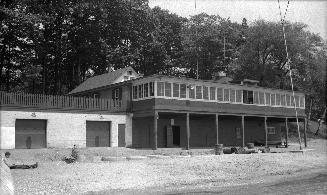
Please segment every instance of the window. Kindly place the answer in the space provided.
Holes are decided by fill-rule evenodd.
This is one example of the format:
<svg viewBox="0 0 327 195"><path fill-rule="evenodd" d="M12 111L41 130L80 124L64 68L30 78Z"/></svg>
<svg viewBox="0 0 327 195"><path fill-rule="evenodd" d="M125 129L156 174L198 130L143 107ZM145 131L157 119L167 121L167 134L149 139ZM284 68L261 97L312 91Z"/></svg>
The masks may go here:
<svg viewBox="0 0 327 195"><path fill-rule="evenodd" d="M267 133L270 135L276 134L276 132L275 127L267 127Z"/></svg>
<svg viewBox="0 0 327 195"><path fill-rule="evenodd" d="M122 98L122 88L116 88L112 90L112 99L115 100L121 100Z"/></svg>
<svg viewBox="0 0 327 195"><path fill-rule="evenodd" d="M195 87L193 86L189 86L189 98L194 99L195 99Z"/></svg>
<svg viewBox="0 0 327 195"><path fill-rule="evenodd" d="M241 128L237 127L235 130L236 135L236 139L241 139L241 137L242 139Z"/></svg>
<svg viewBox="0 0 327 195"><path fill-rule="evenodd" d="M180 98L186 98L186 84L180 84Z"/></svg>
<svg viewBox="0 0 327 195"><path fill-rule="evenodd" d="M291 102L290 95L287 94L286 97L286 106L291 106L290 100Z"/></svg>
<svg viewBox="0 0 327 195"><path fill-rule="evenodd" d="M274 106L275 106L275 94L271 94L271 105Z"/></svg>
<svg viewBox="0 0 327 195"><path fill-rule="evenodd" d="M203 89L203 99L208 100L209 98L208 91L208 87L204 86L202 87Z"/></svg>
<svg viewBox="0 0 327 195"><path fill-rule="evenodd" d="M137 99L137 86L133 86L133 99Z"/></svg>
<svg viewBox="0 0 327 195"><path fill-rule="evenodd" d="M164 83L162 82L157 82L157 96L164 96Z"/></svg>
<svg viewBox="0 0 327 195"><path fill-rule="evenodd" d="M132 75L132 71L127 71L128 76L129 75Z"/></svg>
<svg viewBox="0 0 327 195"><path fill-rule="evenodd" d="M149 87L148 89L149 85L150 84L146 83L144 85L144 97L148 97L149 95L148 93L149 89L148 91Z"/></svg>
<svg viewBox="0 0 327 195"><path fill-rule="evenodd" d="M154 96L154 82L150 82L149 84L150 92L149 96Z"/></svg>
<svg viewBox="0 0 327 195"><path fill-rule="evenodd" d="M242 101L242 90L236 90L236 102L241 103Z"/></svg>
<svg viewBox="0 0 327 195"><path fill-rule="evenodd" d="M253 91L251 91L243 90L243 103L246 104L253 104Z"/></svg>
<svg viewBox="0 0 327 195"><path fill-rule="evenodd" d="M171 97L171 83L167 82L165 82L165 96L167 97Z"/></svg>
<svg viewBox="0 0 327 195"><path fill-rule="evenodd" d="M230 89L230 100L231 102L235 102L236 100L236 91L234 89Z"/></svg>
<svg viewBox="0 0 327 195"><path fill-rule="evenodd" d="M100 98L100 95L98 93L94 93L93 96L93 98Z"/></svg>
<svg viewBox="0 0 327 195"><path fill-rule="evenodd" d="M223 89L221 88L217 88L217 100L219 101L223 101L223 96L224 98L223 93Z"/></svg>
<svg viewBox="0 0 327 195"><path fill-rule="evenodd" d="M304 96L301 96L300 99L300 107L303 108L305 107L305 100Z"/></svg>
<svg viewBox="0 0 327 195"><path fill-rule="evenodd" d="M215 95L216 97L215 93L215 89L217 88L213 87L210 87L210 100L215 100Z"/></svg>
<svg viewBox="0 0 327 195"><path fill-rule="evenodd" d="M228 89L224 89L224 101L225 101L229 102L230 100L230 93L229 95L230 90Z"/></svg>
<svg viewBox="0 0 327 195"><path fill-rule="evenodd" d="M270 99L271 101L270 96L272 94L268 93L265 93L266 99L265 103L266 105L270 105L271 104Z"/></svg>
<svg viewBox="0 0 327 195"><path fill-rule="evenodd" d="M138 96L139 98L143 98L143 85L142 84L138 86Z"/></svg>
<svg viewBox="0 0 327 195"><path fill-rule="evenodd" d="M196 86L196 99L202 99L202 87L200 86Z"/></svg>
<svg viewBox="0 0 327 195"><path fill-rule="evenodd" d="M282 106L286 106L286 96L287 95L283 94L281 96L281 104Z"/></svg>
<svg viewBox="0 0 327 195"><path fill-rule="evenodd" d="M173 97L179 97L179 84L175 83L173 83Z"/></svg>
<svg viewBox="0 0 327 195"><path fill-rule="evenodd" d="M259 104L264 105L265 103L265 96L264 92L259 92Z"/></svg>
<svg viewBox="0 0 327 195"><path fill-rule="evenodd" d="M259 92L258 91L254 91L253 94L253 103L255 104L259 104Z"/></svg>
<svg viewBox="0 0 327 195"><path fill-rule="evenodd" d="M281 104L281 95L280 94L276 94L276 106L280 106Z"/></svg>

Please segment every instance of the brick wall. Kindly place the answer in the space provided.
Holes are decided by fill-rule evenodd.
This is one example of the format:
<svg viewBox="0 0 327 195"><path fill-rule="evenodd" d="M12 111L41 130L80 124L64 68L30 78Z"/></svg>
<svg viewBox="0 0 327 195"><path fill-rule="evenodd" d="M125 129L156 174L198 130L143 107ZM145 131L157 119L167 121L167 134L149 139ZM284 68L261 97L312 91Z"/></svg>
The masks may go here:
<svg viewBox="0 0 327 195"><path fill-rule="evenodd" d="M16 119L42 119L47 120L46 137L47 147L56 147L60 148L71 147L75 144L81 147L86 147L86 121L111 121L110 142L110 146L114 147L118 146L118 124L126 124L126 144L131 146L131 121L130 117L125 114L118 115L102 114L103 115L95 114L65 113L43 112L38 112L8 111L0 110L0 149L11 149L15 148L15 123Z"/></svg>

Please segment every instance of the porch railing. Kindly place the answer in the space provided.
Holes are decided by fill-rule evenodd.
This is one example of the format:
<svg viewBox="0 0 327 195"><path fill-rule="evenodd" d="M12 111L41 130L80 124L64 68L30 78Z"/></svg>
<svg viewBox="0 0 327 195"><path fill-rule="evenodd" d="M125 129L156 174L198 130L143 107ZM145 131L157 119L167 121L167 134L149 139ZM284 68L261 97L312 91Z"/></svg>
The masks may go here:
<svg viewBox="0 0 327 195"><path fill-rule="evenodd" d="M114 112L126 110L126 105L120 100L116 100L100 98L77 97L71 96L44 95L40 94L18 93L9 93L0 91L0 106L21 107L27 107L45 109L64 109L89 110L110 111Z"/></svg>

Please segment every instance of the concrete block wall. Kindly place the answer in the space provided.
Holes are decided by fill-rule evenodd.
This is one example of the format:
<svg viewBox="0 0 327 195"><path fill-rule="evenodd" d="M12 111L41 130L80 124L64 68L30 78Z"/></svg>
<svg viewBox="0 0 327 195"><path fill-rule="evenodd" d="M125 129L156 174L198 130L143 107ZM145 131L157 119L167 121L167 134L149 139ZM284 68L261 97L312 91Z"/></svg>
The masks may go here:
<svg viewBox="0 0 327 195"><path fill-rule="evenodd" d="M126 124L126 134L131 134L131 119L127 119L126 114L119 115L105 114L98 115L100 114L71 113L38 112L10 111L0 110L0 149L15 149L15 123L16 119L40 119L47 120L46 139L47 143L47 147L51 147L64 148L68 147L71 148L75 144L81 147L86 147L86 121L111 121L110 142L110 147L118 147L118 124ZM132 142L129 140L129 144Z"/></svg>

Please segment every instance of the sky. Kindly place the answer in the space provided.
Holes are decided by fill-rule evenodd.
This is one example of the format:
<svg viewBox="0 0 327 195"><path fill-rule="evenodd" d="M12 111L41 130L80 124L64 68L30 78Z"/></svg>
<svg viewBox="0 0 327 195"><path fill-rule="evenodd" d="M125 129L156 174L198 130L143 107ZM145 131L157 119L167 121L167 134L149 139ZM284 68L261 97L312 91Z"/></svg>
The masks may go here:
<svg viewBox="0 0 327 195"><path fill-rule="evenodd" d="M217 14L224 18L230 17L230 20L234 22L241 23L243 18L245 17L250 25L254 20L263 19L269 21L280 21L280 14L277 0L203 0L149 0L149 6L152 7L158 6L171 12L181 16L186 17L204 12L208 14ZM327 1L319 0L291 0L288 9L286 16L286 20L293 22L301 22L308 25L308 30L314 33L317 33L327 41ZM280 0L280 6L282 11L282 15L284 15L287 4L287 0ZM196 1L196 10L195 7L195 1Z"/></svg>

